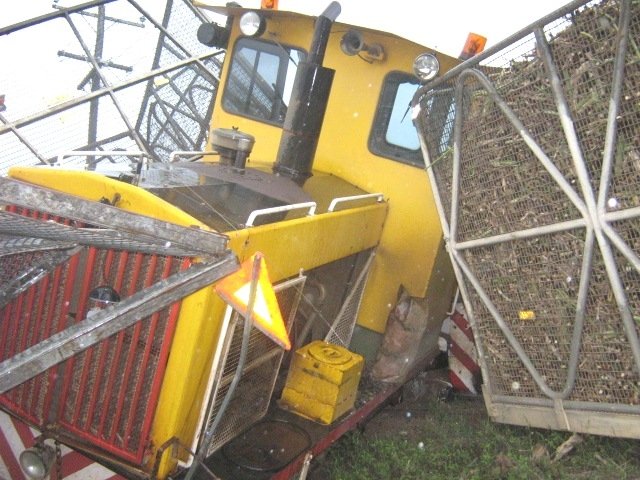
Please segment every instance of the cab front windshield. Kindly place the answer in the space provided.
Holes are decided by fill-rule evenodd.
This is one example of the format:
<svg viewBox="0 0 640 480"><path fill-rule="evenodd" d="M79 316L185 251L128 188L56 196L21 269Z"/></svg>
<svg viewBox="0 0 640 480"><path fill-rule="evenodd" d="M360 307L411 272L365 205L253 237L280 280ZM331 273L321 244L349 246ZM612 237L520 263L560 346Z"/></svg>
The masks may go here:
<svg viewBox="0 0 640 480"><path fill-rule="evenodd" d="M279 125L283 125L290 99L296 70L299 62L304 60L306 54L300 50L249 38L241 38L236 44L233 54L230 71L222 101L223 108L229 112L262 121Z"/></svg>

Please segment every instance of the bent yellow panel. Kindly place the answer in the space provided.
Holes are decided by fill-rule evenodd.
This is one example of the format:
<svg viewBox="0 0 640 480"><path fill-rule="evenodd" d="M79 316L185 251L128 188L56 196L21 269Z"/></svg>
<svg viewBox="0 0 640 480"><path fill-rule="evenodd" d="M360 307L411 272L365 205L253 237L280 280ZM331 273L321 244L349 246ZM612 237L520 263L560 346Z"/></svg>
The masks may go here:
<svg viewBox="0 0 640 480"><path fill-rule="evenodd" d="M171 350L158 402L151 433L152 453L149 457L149 469L153 466L159 448L174 437L184 445L190 447L195 433L209 376L209 369L218 339L221 323L226 305L215 293L212 287L208 287L183 299ZM172 452L171 448L163 452L158 472L158 478L165 478L177 464L173 456L184 456L185 452Z"/></svg>
<svg viewBox="0 0 640 480"><path fill-rule="evenodd" d="M61 191L90 200L99 201L104 198L111 201L119 194L119 199L115 206L124 210L140 214L184 226L196 226L203 229L210 230L206 225L177 207L143 189L133 185L107 177L98 173L85 171L65 170L56 168L36 167L12 167L8 173L11 178Z"/></svg>
<svg viewBox="0 0 640 480"><path fill-rule="evenodd" d="M229 237L229 245L242 262L258 251L264 253L272 280L277 281L296 275L302 269L307 270L378 245L387 210L386 204L381 203L373 205L336 212L323 214L226 233Z"/></svg>

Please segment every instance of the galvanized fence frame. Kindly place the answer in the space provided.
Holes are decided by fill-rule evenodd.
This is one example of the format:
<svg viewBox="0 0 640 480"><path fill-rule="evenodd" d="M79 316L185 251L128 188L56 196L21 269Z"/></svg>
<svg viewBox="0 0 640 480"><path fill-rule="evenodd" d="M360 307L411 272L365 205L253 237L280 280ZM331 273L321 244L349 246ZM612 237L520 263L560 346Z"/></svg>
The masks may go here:
<svg viewBox="0 0 640 480"><path fill-rule="evenodd" d="M640 367L640 344L637 326L639 311L637 300L640 259L636 237L621 235L614 223L640 219L640 205L634 198L620 209L612 208L611 197L614 167L620 156L621 101L626 73L636 72L637 62L629 60L629 49L639 49L630 31L632 8L638 8L638 2L589 2L582 0L571 2L423 87L417 92L412 105L430 180L435 196L447 244L464 301L474 329L484 380L483 390L490 415L496 420L511 423L618 436L640 437L640 403L635 396L628 402L578 400L572 397L584 358L585 322L592 321L588 315L595 258L601 260L621 321L624 339L633 361L632 372L633 382L612 380L612 385L638 389ZM525 347L512 313L497 306L496 298L503 293L490 288L491 284L468 260L473 253L485 248L504 248L548 236L584 230L579 286L575 294L575 316L571 324L570 340L559 346L558 363L567 371L563 382L552 382L538 368L536 355ZM473 95L478 92L492 104L490 111L510 125L512 134L538 163L577 214L574 218L521 228L506 228L492 235L478 234L469 238L460 234L461 207L464 201L461 183L464 169L472 168L464 156L470 152L465 134L468 119L483 121L483 113L473 112ZM572 23L581 11L606 5L619 9L615 34L610 96L598 99L607 105L606 125L599 178L594 178L583 153L584 131L580 131L568 99L567 83L578 83L564 72L559 72L550 46L556 39L545 28L568 17ZM516 60L497 68L491 63L519 45L527 45L544 67L545 78L539 82L548 88L554 102L556 115L571 159L571 175L559 166L539 140L543 135L529 130L537 125L525 124L504 95L522 86L501 78L528 63ZM526 394L519 393L520 382L512 381L512 392L506 392L496 375L496 358L490 346L485 325L490 317L515 356L511 361L520 363L535 384ZM632 119L631 131L639 132L638 121ZM620 257L628 262L625 270L624 279ZM523 317L535 316L534 311L522 311ZM622 153L637 155L631 146ZM495 85L499 82L505 90L499 92ZM526 267L526 262L519 259L519 267Z"/></svg>
<svg viewBox="0 0 640 480"><path fill-rule="evenodd" d="M133 0L94 0L67 8L53 4L56 11L0 29L0 44L9 51L19 49L21 43L34 43L54 26L65 33L66 37L49 41L59 42L57 56L63 59L85 63L90 71L71 94L68 85L76 80L65 78L70 67L60 62L55 72L41 71L42 81L38 93L22 89L18 73L24 63L39 64L43 58L20 58L19 66L6 61L0 83L4 84L2 93L11 86L14 96L7 96L5 111L0 114L0 175L5 174L10 167L37 165L73 166L79 161L66 159L61 164L58 154L73 151L106 151L101 157L85 159L88 169L95 170L98 162L135 164L125 153L130 150L141 151L153 160L166 161L173 150L202 150L205 144L225 50L207 48L196 40L197 25L209 20L187 0L167 0L163 18L157 19L149 9L150 3ZM121 33L109 28L114 23L144 29L145 47L129 45L128 51L139 52L132 65L123 65L108 57L107 48L111 45L122 47L123 42L135 42L136 36L120 38ZM128 16L139 14L140 22L108 16L111 7L127 8ZM40 95L49 100L38 108L27 107L31 98ZM64 50L65 41L71 42L72 53ZM87 21L88 17L95 18L96 25ZM105 19L111 23L105 27Z"/></svg>

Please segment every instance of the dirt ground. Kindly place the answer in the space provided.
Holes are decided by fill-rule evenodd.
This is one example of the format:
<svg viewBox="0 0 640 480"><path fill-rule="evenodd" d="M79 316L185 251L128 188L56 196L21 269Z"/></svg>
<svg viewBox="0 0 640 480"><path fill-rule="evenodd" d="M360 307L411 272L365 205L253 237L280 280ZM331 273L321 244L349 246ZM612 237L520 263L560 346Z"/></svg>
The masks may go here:
<svg viewBox="0 0 640 480"><path fill-rule="evenodd" d="M382 410L375 415L363 426L362 430L368 438L386 438L399 436L417 444L421 441L420 435L424 435L425 428L432 419L434 402L442 401L446 402L453 399L448 380L448 370L431 370L424 372L404 386L400 396L394 399ZM481 396L461 395L456 395L455 410L454 415L473 423L487 418L486 410Z"/></svg>

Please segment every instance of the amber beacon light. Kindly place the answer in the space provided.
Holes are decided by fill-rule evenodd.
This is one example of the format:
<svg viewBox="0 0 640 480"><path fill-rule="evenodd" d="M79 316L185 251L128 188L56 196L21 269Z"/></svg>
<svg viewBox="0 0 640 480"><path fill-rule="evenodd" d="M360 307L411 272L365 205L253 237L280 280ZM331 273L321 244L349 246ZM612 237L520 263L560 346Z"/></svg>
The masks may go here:
<svg viewBox="0 0 640 480"><path fill-rule="evenodd" d="M487 38L481 35L474 33L469 33L468 35L462 51L459 56L459 59L466 60L480 53L484 50L487 40Z"/></svg>

